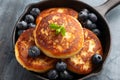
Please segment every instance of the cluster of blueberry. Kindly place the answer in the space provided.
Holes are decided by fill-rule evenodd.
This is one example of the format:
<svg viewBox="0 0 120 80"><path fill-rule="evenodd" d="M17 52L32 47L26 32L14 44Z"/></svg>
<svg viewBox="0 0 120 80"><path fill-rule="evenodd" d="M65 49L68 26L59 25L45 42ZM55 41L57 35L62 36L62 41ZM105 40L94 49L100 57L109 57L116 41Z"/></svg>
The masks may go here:
<svg viewBox="0 0 120 80"><path fill-rule="evenodd" d="M66 70L67 66L67 64L61 61L62 62L57 62L56 67L56 69L50 70L47 75L50 80L58 80L56 79L63 80L72 80L73 78L73 76ZM102 60L102 56L98 54L94 54L92 58L92 63L96 65L101 63Z"/></svg>
<svg viewBox="0 0 120 80"><path fill-rule="evenodd" d="M73 76L66 70L67 66L67 64L62 61L61 62L57 62L56 67L56 69L50 70L47 75L50 80L57 80L55 79L64 80L72 80L73 78Z"/></svg>
<svg viewBox="0 0 120 80"><path fill-rule="evenodd" d="M62 62L57 62L56 67L56 69L51 70L47 73L47 77L51 80L55 80L59 78L59 80L69 80L73 79L73 76L66 70L67 66L67 64L61 61ZM40 51L38 47L36 46L31 46L28 51L29 56L34 58L35 57L39 56L40 55ZM98 54L94 54L92 57L92 63L96 65L101 63L102 61L102 56Z"/></svg>
<svg viewBox="0 0 120 80"><path fill-rule="evenodd" d="M100 31L97 27L96 23L98 19L96 15L94 13L90 13L88 9L84 9L80 11L78 16L78 20L82 23L83 27L84 27L90 30L95 33L99 38L100 35ZM97 54L93 55L92 59L92 63L95 64L99 64L102 60L102 56L96 53Z"/></svg>
<svg viewBox="0 0 120 80"><path fill-rule="evenodd" d="M17 32L18 36L25 30L29 28L32 28L36 26L35 22L35 18L39 15L40 11L39 8L32 8L32 9L29 14L25 15L25 16L24 20L23 20L19 22L18 23L17 25L18 33Z"/></svg>
<svg viewBox="0 0 120 80"><path fill-rule="evenodd" d="M67 64L62 61L56 63L56 68L52 70L51 70L47 73L47 77L51 80L55 80L59 78L59 80L69 80L73 79L73 76L66 70L67 68ZM34 58L40 55L40 51L38 47L36 46L31 46L28 51L28 54L29 56Z"/></svg>
<svg viewBox="0 0 120 80"><path fill-rule="evenodd" d="M100 36L100 31L97 27L96 23L98 18L97 17L94 13L91 13L87 10L89 9L83 9L83 10L79 12L78 19L81 23L82 21L82 25L86 28L89 29L93 32L98 36Z"/></svg>
<svg viewBox="0 0 120 80"><path fill-rule="evenodd" d="M72 80L73 78L73 76L66 70L67 68L67 64L62 61L61 62L57 62L56 64L56 68L52 70L51 70L47 73L47 77L51 80L58 80L56 79L63 80ZM40 55L40 51L38 47L36 46L31 46L28 51L29 56L34 58L35 57L36 57ZM96 65L101 63L102 61L102 56L98 54L94 54L92 58L92 63Z"/></svg>

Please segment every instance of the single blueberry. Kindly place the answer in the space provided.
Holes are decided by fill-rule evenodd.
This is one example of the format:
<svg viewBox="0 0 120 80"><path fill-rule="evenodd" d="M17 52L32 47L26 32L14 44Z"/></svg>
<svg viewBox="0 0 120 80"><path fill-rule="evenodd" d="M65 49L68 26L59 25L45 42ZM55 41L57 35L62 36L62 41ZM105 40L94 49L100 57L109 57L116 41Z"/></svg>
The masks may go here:
<svg viewBox="0 0 120 80"><path fill-rule="evenodd" d="M88 21L87 19L84 23L84 25L86 28L91 30L93 25L92 21L88 19Z"/></svg>
<svg viewBox="0 0 120 80"><path fill-rule="evenodd" d="M102 62L102 56L98 54L94 54L92 57L92 60L93 64L98 64Z"/></svg>
<svg viewBox="0 0 120 80"><path fill-rule="evenodd" d="M92 22L96 22L97 21L97 17L94 13L90 13L89 12L88 17Z"/></svg>
<svg viewBox="0 0 120 80"><path fill-rule="evenodd" d="M35 17L37 17L39 15L40 11L40 9L38 8L32 8L32 11L31 9L30 14L34 16Z"/></svg>
<svg viewBox="0 0 120 80"><path fill-rule="evenodd" d="M49 76L47 77L51 80L54 80L58 78L58 76L59 76L57 71L55 70L50 70L47 75Z"/></svg>
<svg viewBox="0 0 120 80"><path fill-rule="evenodd" d="M17 27L19 30L23 30L29 28L27 26L27 22L23 21L19 22L18 21Z"/></svg>
<svg viewBox="0 0 120 80"><path fill-rule="evenodd" d="M79 21L83 21L83 22L87 20L88 16L88 13L84 11L80 11L82 12L79 12L78 19Z"/></svg>
<svg viewBox="0 0 120 80"><path fill-rule="evenodd" d="M40 55L40 51L38 47L36 46L31 46L28 51L28 55L31 57L36 57Z"/></svg>
<svg viewBox="0 0 120 80"><path fill-rule="evenodd" d="M34 18L32 15L29 14L25 16L25 21L29 23L33 23L35 19Z"/></svg>
<svg viewBox="0 0 120 80"><path fill-rule="evenodd" d="M97 27L97 26L94 22L91 26L91 29L96 29Z"/></svg>
<svg viewBox="0 0 120 80"><path fill-rule="evenodd" d="M62 62L57 62L56 67L57 71L62 71L66 70L67 66L67 64L61 61Z"/></svg>
<svg viewBox="0 0 120 80"><path fill-rule="evenodd" d="M92 32L93 32L99 37L100 37L101 33L99 29L95 28L97 29L93 29Z"/></svg>
<svg viewBox="0 0 120 80"><path fill-rule="evenodd" d="M29 23L28 26L30 28L35 28L36 26L37 25L33 23Z"/></svg>

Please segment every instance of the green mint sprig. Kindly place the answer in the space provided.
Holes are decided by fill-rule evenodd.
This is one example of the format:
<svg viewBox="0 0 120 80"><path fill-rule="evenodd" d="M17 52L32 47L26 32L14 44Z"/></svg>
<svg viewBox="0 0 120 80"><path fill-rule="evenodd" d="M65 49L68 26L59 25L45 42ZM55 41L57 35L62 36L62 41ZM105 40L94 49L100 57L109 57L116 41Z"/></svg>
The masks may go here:
<svg viewBox="0 0 120 80"><path fill-rule="evenodd" d="M63 37L64 35L65 37L66 32L66 28L65 30L64 26L52 23L49 25L50 28L56 31L56 35L57 34L61 33Z"/></svg>

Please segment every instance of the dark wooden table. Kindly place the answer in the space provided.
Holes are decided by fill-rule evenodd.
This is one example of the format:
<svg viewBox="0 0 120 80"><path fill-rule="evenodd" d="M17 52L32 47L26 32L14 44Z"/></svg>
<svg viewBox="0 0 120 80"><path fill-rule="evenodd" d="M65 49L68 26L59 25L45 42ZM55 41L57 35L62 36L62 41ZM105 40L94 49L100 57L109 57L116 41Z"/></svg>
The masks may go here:
<svg viewBox="0 0 120 80"><path fill-rule="evenodd" d="M29 72L22 68L17 62L15 58L12 43L12 33L15 23L25 8L29 3L39 2L41 0L0 0L0 80L41 80L37 78ZM94 77L89 78L88 80L120 80L120 61L119 63L120 59L120 5L118 6L109 12L106 16L107 19L110 26L110 28L112 39L112 45L111 49L110 54L103 68L103 69L99 75ZM93 6L98 5L100 5L103 1L107 1L105 0L81 0Z"/></svg>

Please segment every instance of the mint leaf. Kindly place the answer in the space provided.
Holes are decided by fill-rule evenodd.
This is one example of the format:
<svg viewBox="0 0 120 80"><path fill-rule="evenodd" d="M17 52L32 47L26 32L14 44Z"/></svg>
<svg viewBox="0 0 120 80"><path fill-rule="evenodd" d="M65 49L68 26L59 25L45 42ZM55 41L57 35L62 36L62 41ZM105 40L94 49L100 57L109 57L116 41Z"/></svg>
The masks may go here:
<svg viewBox="0 0 120 80"><path fill-rule="evenodd" d="M59 34L61 31L60 27L59 29L56 29L56 34Z"/></svg>
<svg viewBox="0 0 120 80"><path fill-rule="evenodd" d="M65 36L66 31L64 27L62 27L61 32L62 36Z"/></svg>
<svg viewBox="0 0 120 80"><path fill-rule="evenodd" d="M50 26L50 28L55 30L59 28L59 26L55 24L52 23L48 26Z"/></svg>
<svg viewBox="0 0 120 80"><path fill-rule="evenodd" d="M59 25L52 23L49 25L50 28L56 31L56 35L57 34L61 33L63 37L64 36L65 36L66 31L64 27L64 26Z"/></svg>

